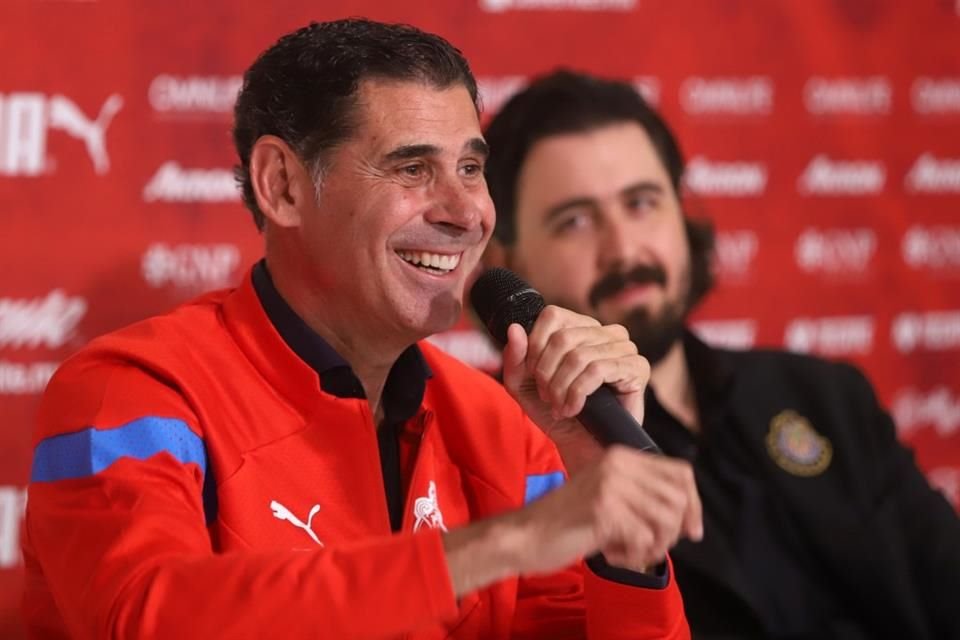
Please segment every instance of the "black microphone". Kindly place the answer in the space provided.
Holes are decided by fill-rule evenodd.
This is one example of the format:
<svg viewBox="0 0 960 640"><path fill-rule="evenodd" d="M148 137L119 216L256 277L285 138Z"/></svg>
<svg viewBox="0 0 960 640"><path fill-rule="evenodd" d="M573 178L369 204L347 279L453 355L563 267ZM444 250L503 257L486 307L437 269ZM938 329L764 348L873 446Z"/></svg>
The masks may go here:
<svg viewBox="0 0 960 640"><path fill-rule="evenodd" d="M492 337L502 346L507 343L507 328L514 323L519 323L529 335L537 318L546 305L540 293L512 272L502 268L494 268L483 273L472 287L470 295L472 306ZM617 401L615 391L605 383L586 398L584 409L576 416L580 423L604 446L618 444L649 452L660 453L659 448L630 413Z"/></svg>

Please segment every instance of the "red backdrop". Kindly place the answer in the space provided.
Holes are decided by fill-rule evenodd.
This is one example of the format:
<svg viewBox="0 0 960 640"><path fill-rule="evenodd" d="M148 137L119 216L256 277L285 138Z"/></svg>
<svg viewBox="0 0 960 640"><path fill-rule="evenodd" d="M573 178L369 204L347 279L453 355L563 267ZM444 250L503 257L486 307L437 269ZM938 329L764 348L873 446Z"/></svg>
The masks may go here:
<svg viewBox="0 0 960 640"><path fill-rule="evenodd" d="M711 216L719 225L719 289L697 315L697 328L710 340L733 345L771 345L852 360L865 368L930 478L960 505L960 37L960 3L956 0L779 2L667 0L461 0L418 4L368 0L341 2L164 2L9 0L0 9L0 408L0 637L20 636L15 610L20 590L19 530L31 457L30 431L40 392L56 364L91 338L208 289L234 282L259 255L260 240L238 200L231 178L230 111L242 70L279 35L311 21L354 15L412 23L447 37L466 52L480 81L488 113L533 75L561 64L632 80L661 108L682 139L689 161L690 211ZM467 360L489 365L490 351L465 328L437 339Z"/></svg>

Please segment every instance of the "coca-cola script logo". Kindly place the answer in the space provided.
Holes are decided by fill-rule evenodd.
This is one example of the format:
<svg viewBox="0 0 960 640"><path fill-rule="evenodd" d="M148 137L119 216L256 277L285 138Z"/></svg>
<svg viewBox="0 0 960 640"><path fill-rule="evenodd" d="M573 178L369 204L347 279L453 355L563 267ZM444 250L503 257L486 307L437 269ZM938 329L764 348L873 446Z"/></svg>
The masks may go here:
<svg viewBox="0 0 960 640"><path fill-rule="evenodd" d="M945 386L939 386L925 392L912 388L903 389L896 394L891 406L891 410L900 435L907 437L923 427L932 428L940 437L948 437L960 431L960 396Z"/></svg>
<svg viewBox="0 0 960 640"><path fill-rule="evenodd" d="M87 311L88 305L84 298L68 295L60 289L55 289L44 297L31 299L0 298L0 347L23 348L35 348L43 346L52 349L62 347L73 337L77 327Z"/></svg>

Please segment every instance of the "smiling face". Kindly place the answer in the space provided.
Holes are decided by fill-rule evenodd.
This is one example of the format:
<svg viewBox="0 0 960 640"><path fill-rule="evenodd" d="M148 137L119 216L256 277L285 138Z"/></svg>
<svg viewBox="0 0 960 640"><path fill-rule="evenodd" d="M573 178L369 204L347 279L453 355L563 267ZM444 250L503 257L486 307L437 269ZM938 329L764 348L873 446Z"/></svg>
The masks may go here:
<svg viewBox="0 0 960 640"><path fill-rule="evenodd" d="M507 264L542 292L547 301L593 316L605 324L618 323L626 325L641 352L652 361L658 360L678 337L687 308L690 285L690 253L680 203L666 171L645 131L638 123L623 122L580 133L561 134L545 138L533 145L523 164L516 187L516 240L507 250Z"/></svg>
<svg viewBox="0 0 960 640"><path fill-rule="evenodd" d="M467 277L479 260L492 230L494 213L483 175L486 152L475 108L467 90L459 85L440 90L418 82L363 81L357 93L356 117L358 124L353 135L328 154L317 201L299 212L299 241L304 281L315 287L330 309L316 309L328 325L366 336L393 335L412 341L450 327L459 317Z"/></svg>

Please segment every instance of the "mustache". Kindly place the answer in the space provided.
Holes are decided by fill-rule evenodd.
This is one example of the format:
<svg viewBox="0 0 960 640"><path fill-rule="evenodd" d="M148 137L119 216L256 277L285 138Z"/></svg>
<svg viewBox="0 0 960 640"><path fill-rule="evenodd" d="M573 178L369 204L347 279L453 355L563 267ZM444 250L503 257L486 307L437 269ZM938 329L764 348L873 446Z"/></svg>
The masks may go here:
<svg viewBox="0 0 960 640"><path fill-rule="evenodd" d="M631 284L656 284L662 287L666 287L666 274L663 268L656 265L639 265L626 272L616 271L609 273L594 285L589 294L589 302L592 307L596 307L603 299L617 294Z"/></svg>

